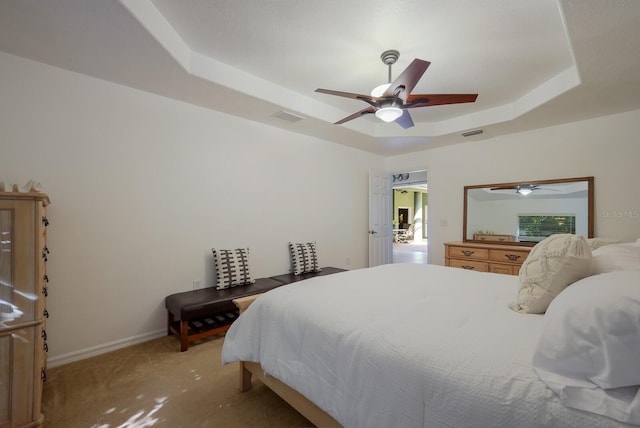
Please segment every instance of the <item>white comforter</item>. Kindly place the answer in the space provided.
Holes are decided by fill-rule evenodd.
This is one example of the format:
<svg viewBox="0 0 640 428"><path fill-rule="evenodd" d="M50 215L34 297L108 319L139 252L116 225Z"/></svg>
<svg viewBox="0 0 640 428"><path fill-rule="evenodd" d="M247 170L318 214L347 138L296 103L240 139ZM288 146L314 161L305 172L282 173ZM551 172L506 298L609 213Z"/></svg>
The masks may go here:
<svg viewBox="0 0 640 428"><path fill-rule="evenodd" d="M531 359L542 328L542 315L519 314L510 310L507 305L517 296L518 278L513 276L474 272L431 265L393 264L314 278L278 288L259 298L232 326L226 335L222 355L223 363L241 360L259 362L266 372L296 389L346 427L553 427L609 427L623 425L608 418L567 408L537 376L531 366Z"/></svg>

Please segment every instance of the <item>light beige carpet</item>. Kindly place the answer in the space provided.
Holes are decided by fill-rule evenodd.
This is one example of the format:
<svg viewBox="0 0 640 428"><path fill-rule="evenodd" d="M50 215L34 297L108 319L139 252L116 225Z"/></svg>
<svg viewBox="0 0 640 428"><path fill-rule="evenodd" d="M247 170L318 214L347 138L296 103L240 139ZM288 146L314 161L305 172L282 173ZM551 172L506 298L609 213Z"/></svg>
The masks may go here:
<svg viewBox="0 0 640 428"><path fill-rule="evenodd" d="M216 427L309 427L313 425L278 396L259 382L254 380L252 391L239 393L238 363L222 366L220 357L223 337L215 337L190 346L188 352L180 353L178 340L173 336L158 339L84 360L49 369L43 395L44 428L71 428Z"/></svg>

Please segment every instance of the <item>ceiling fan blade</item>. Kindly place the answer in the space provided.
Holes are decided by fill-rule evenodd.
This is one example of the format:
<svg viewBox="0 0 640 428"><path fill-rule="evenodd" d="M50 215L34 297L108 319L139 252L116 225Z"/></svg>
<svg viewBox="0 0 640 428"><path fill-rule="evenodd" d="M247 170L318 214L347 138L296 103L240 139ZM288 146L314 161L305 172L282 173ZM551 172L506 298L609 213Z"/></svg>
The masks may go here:
<svg viewBox="0 0 640 428"><path fill-rule="evenodd" d="M335 124L341 124L346 122L360 117L367 114L374 113L375 109L372 107L368 107L364 109L344 118L334 123Z"/></svg>
<svg viewBox="0 0 640 428"><path fill-rule="evenodd" d="M408 111L409 110L403 110L403 114L397 119L394 121L397 123L405 129L409 128L414 126L414 123Z"/></svg>
<svg viewBox="0 0 640 428"><path fill-rule="evenodd" d="M314 91L320 93L338 96L348 98L354 99L369 100L373 102L375 98L369 95L358 94L354 93L337 91L319 88Z"/></svg>
<svg viewBox="0 0 640 428"><path fill-rule="evenodd" d="M490 188L491 191L498 190L510 190L517 189L517 187L515 186L502 186L500 187L496 187Z"/></svg>
<svg viewBox="0 0 640 428"><path fill-rule="evenodd" d="M451 104L475 102L477 98L478 94L411 94L406 101L406 105L402 108L412 108Z"/></svg>
<svg viewBox="0 0 640 428"><path fill-rule="evenodd" d="M400 88L397 96L405 102L415 86L429 66L430 62L419 59L416 58L391 84L382 96L388 97L396 95L396 91Z"/></svg>

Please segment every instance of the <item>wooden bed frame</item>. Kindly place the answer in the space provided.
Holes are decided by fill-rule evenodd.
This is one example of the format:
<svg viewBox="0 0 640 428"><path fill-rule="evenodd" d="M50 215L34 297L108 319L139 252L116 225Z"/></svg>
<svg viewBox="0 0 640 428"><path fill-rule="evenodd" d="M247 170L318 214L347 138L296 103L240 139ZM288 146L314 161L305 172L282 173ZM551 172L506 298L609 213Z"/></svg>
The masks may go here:
<svg viewBox="0 0 640 428"><path fill-rule="evenodd" d="M251 380L253 375L265 385L282 398L287 403L310 421L317 427L341 427L341 425L331 416L294 389L270 375L266 374L259 363L242 361L240 363L240 391L245 392L252 388Z"/></svg>
<svg viewBox="0 0 640 428"><path fill-rule="evenodd" d="M341 425L331 416L304 396L289 386L277 379L267 374L259 363L253 362L241 361L239 364L239 386L241 392L245 392L251 389L253 375L260 381L283 399L287 403L310 421L317 427L341 427ZM261 294L259 294L232 300L242 314Z"/></svg>

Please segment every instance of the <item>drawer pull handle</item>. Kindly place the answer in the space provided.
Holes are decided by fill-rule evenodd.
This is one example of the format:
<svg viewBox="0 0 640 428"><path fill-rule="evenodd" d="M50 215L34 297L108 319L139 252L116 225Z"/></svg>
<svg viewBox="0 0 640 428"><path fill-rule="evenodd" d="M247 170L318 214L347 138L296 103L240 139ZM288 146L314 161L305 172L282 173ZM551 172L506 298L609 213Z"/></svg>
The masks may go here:
<svg viewBox="0 0 640 428"><path fill-rule="evenodd" d="M462 250L463 255L468 256L472 256L470 255L474 254L474 251L464 250Z"/></svg>
<svg viewBox="0 0 640 428"><path fill-rule="evenodd" d="M44 351L45 351L47 354L49 350L48 348L48 344L45 342L43 346Z"/></svg>
<svg viewBox="0 0 640 428"><path fill-rule="evenodd" d="M45 318L49 318L49 314L47 309L44 309L43 315Z"/></svg>
<svg viewBox="0 0 640 428"><path fill-rule="evenodd" d="M42 218L42 222L45 227L49 226L49 222L47 218L48 217L43 216Z"/></svg>
<svg viewBox="0 0 640 428"><path fill-rule="evenodd" d="M48 291L47 287L43 287L42 292L45 297L49 296L48 295Z"/></svg>
<svg viewBox="0 0 640 428"><path fill-rule="evenodd" d="M505 257L506 257L511 261L516 261L521 257L520 255L510 254L506 254Z"/></svg>
<svg viewBox="0 0 640 428"><path fill-rule="evenodd" d="M43 280L48 283L49 281L48 275L45 274L43 277Z"/></svg>
<svg viewBox="0 0 640 428"><path fill-rule="evenodd" d="M474 268L473 266L465 265L464 265L460 267L464 268L462 269L473 270Z"/></svg>
<svg viewBox="0 0 640 428"><path fill-rule="evenodd" d="M44 367L41 370L41 378L42 382L46 382L47 379L46 370Z"/></svg>
<svg viewBox="0 0 640 428"><path fill-rule="evenodd" d="M45 331L43 328L42 333L41 335L43 339L45 342L47 339L46 329Z"/></svg>

